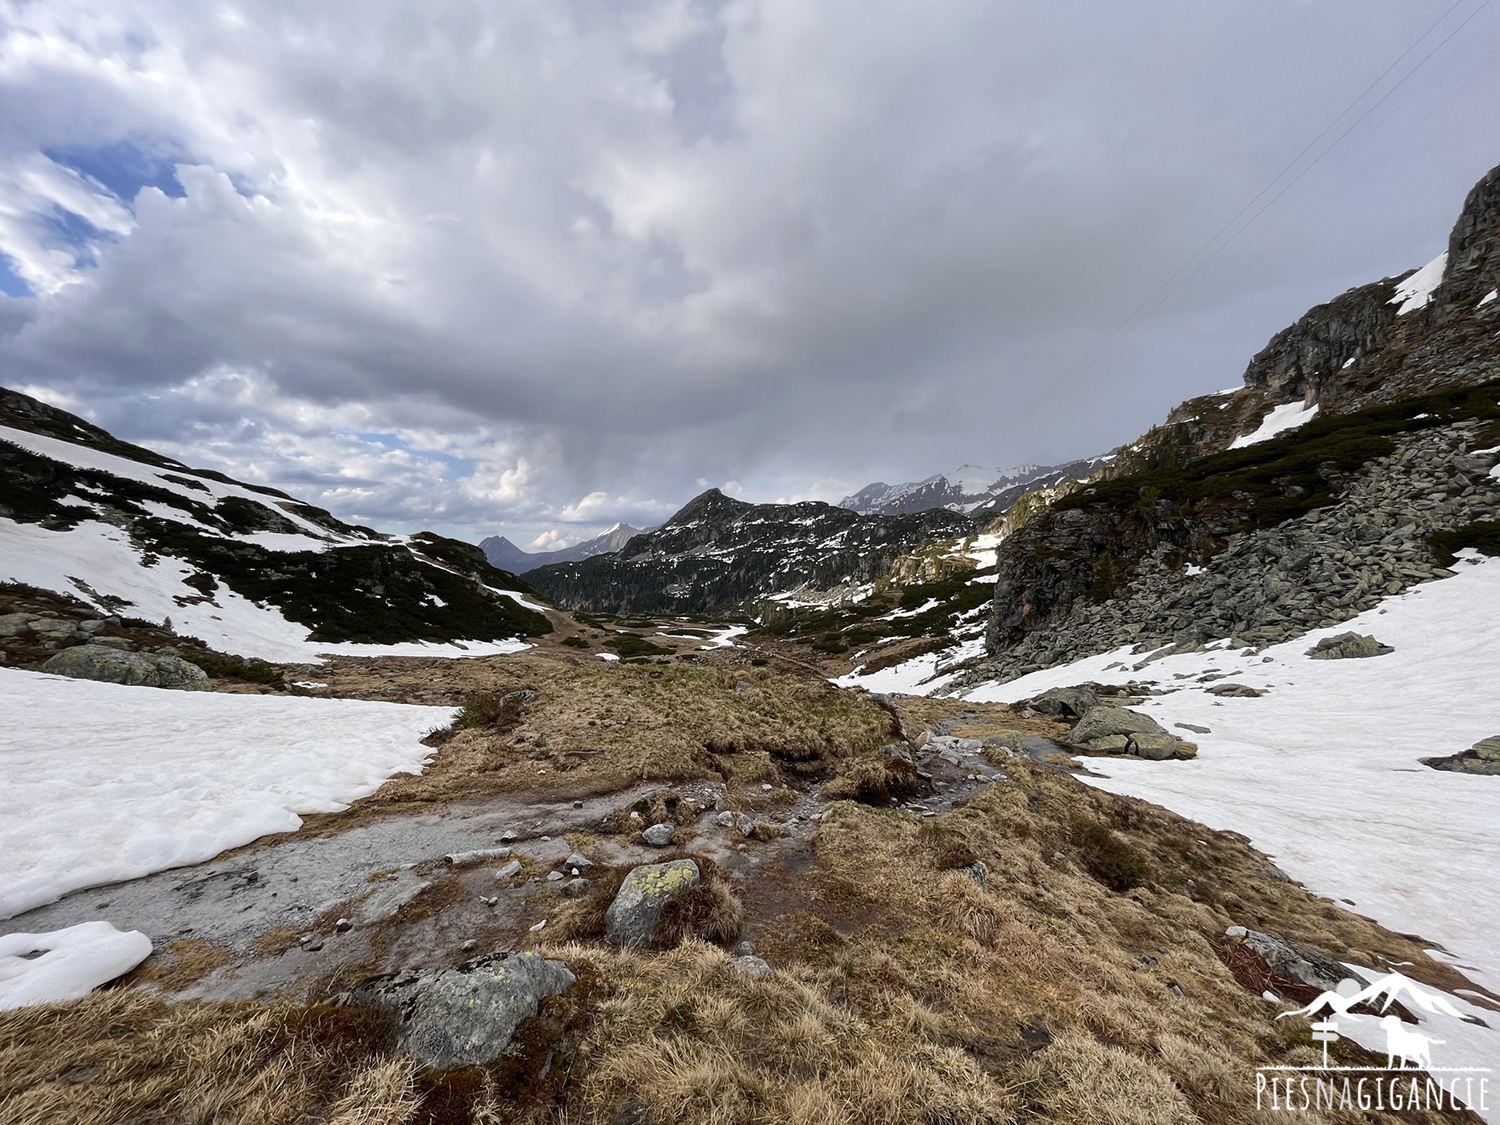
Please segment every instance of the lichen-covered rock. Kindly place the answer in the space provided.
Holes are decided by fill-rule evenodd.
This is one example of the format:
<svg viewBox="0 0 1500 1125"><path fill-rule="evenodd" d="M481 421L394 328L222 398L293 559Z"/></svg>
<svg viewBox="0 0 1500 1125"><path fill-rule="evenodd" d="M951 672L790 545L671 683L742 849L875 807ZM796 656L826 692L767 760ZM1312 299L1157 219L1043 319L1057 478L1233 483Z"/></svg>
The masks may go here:
<svg viewBox="0 0 1500 1125"><path fill-rule="evenodd" d="M672 897L697 887L700 881L700 869L692 859L680 859L664 863L638 866L627 875L605 915L605 940L614 945L638 948L648 945L655 933L663 907Z"/></svg>
<svg viewBox="0 0 1500 1125"><path fill-rule="evenodd" d="M131 685L140 685L183 690L208 690L211 686L205 672L197 666L179 657L163 653L135 653L97 644L85 644L63 650L50 658L40 667L43 672L76 678Z"/></svg>
<svg viewBox="0 0 1500 1125"><path fill-rule="evenodd" d="M1097 693L1090 688L1082 686L1053 688L1030 700L1025 701L1024 705L1039 713L1081 718L1095 707L1099 706L1101 701Z"/></svg>
<svg viewBox="0 0 1500 1125"><path fill-rule="evenodd" d="M1075 745L1088 746L1096 740L1112 736L1142 734L1166 735L1166 730L1150 717L1122 707L1102 704L1090 709L1083 719L1076 724L1070 736L1070 742Z"/></svg>
<svg viewBox="0 0 1500 1125"><path fill-rule="evenodd" d="M577 980L565 963L530 952L489 954L449 969L409 970L365 982L348 995L344 1002L391 1012L396 1018L396 1043L412 1057L436 1069L491 1063L504 1052L521 1021L536 1015L541 1000L567 991Z"/></svg>
<svg viewBox="0 0 1500 1125"><path fill-rule="evenodd" d="M757 977L768 977L772 975L772 970L769 964L758 956L751 954L733 957L730 962L730 966L734 971Z"/></svg>
<svg viewBox="0 0 1500 1125"><path fill-rule="evenodd" d="M1168 760L1176 755L1178 747L1178 739L1168 734L1139 733L1130 736L1130 748L1133 753L1148 760L1159 761Z"/></svg>
<svg viewBox="0 0 1500 1125"><path fill-rule="evenodd" d="M1352 632L1347 632L1335 636L1322 638L1305 654L1311 658L1318 659L1368 658L1395 652L1393 647L1381 644L1373 635L1363 635Z"/></svg>

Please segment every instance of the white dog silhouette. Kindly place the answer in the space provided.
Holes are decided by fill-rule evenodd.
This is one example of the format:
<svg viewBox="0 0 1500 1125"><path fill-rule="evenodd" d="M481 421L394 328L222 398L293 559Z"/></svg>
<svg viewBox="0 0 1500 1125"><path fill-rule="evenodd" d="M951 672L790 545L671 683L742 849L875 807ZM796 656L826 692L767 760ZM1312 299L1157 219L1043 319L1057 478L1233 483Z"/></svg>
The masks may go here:
<svg viewBox="0 0 1500 1125"><path fill-rule="evenodd" d="M1400 1057L1402 1070L1409 1065L1421 1068L1432 1068L1430 1045L1442 1045L1446 1041L1432 1040L1419 1033L1406 1030L1398 1016L1390 1013L1379 1022L1386 1033L1388 1057L1387 1068L1394 1068L1396 1058Z"/></svg>

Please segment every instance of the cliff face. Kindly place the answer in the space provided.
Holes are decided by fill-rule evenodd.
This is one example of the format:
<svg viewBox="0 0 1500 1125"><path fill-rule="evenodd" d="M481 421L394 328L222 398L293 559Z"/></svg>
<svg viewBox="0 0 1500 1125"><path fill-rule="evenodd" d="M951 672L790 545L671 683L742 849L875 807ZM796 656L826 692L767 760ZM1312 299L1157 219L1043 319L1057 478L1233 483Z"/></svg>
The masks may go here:
<svg viewBox="0 0 1500 1125"><path fill-rule="evenodd" d="M794 590L825 590L870 582L886 573L893 561L926 539L970 533L974 522L961 514L941 509L899 516L861 515L846 509L815 502L786 505L751 505L712 489L695 498L657 530L633 537L619 552L530 571L527 578L534 587L566 607L623 613L722 613L778 593Z"/></svg>
<svg viewBox="0 0 1500 1125"><path fill-rule="evenodd" d="M1398 408L1426 395L1449 423L1487 417L1485 404L1461 392L1500 376L1500 252L1500 173L1497 167L1471 190L1449 240L1446 261L1359 287L1315 308L1278 334L1249 362L1240 391L1188 400L1134 446L1123 449L1103 478L1058 502L1008 538L998 551L996 592L987 646L993 656L1038 630L1059 628L1082 606L1107 599L1130 583L1143 559L1165 553L1181 561L1213 557L1236 532L1267 528L1336 502L1362 465L1389 453L1400 436L1432 424L1424 410ZM1273 408L1289 403L1319 406L1317 420L1285 437L1232 451L1234 439L1255 429Z"/></svg>

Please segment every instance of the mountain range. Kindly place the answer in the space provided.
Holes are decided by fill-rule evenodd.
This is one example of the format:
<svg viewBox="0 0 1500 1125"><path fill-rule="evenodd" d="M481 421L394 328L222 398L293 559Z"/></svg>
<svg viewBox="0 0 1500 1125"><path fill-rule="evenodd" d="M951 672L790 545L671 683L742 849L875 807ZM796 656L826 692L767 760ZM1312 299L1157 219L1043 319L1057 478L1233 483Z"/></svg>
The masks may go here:
<svg viewBox="0 0 1500 1125"><path fill-rule="evenodd" d="M624 522L619 522L600 535L569 547L547 552L528 552L518 547L504 536L490 536L480 541L479 546L492 566L520 575L549 564L580 561L595 555L621 550L631 538L651 529L634 527Z"/></svg>
<svg viewBox="0 0 1500 1125"><path fill-rule="evenodd" d="M0 387L0 581L56 592L80 600L102 613L152 621L174 620L178 632L238 655L290 660L309 655L317 645L508 640L552 631L526 583L488 563L475 546L426 532L402 538L346 523L285 493L194 468L118 439L83 419L18 392Z"/></svg>
<svg viewBox="0 0 1500 1125"><path fill-rule="evenodd" d="M893 485L876 482L841 500L839 506L863 514L897 515L942 507L970 515L977 521L985 521L1005 514L1020 496L1037 489L1054 487L1066 481L1083 479L1111 462L1114 455L1104 455L1051 466L1024 465L1006 469L994 469L966 464L951 472L937 474L919 481Z"/></svg>

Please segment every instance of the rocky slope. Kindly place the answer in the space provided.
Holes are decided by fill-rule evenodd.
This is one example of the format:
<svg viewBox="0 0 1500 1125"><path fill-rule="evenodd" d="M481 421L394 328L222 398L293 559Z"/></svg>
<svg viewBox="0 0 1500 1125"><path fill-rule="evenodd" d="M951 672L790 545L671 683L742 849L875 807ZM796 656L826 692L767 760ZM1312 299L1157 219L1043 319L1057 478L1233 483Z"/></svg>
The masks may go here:
<svg viewBox="0 0 1500 1125"><path fill-rule="evenodd" d="M1497 493L1489 473L1500 438L1500 299L1500 173L1497 168L1470 192L1444 257L1413 273L1351 290L1280 332L1248 365L1242 390L1186 402L1092 482L1058 500L1008 537L998 551L994 608L987 641L990 662L967 678L1003 678L1129 643L1199 643L1218 636L1265 644L1351 617L1380 595L1435 575L1446 552L1462 546L1492 547ZM1277 424L1295 427L1268 437Z"/></svg>
<svg viewBox="0 0 1500 1125"><path fill-rule="evenodd" d="M523 604L530 587L488 564L477 547L425 532L404 541L350 524L274 489L242 484L218 473L197 470L118 439L81 419L17 392L0 389L0 580L76 597L102 613L160 622L165 616L222 650L279 659L305 641L389 644L406 641L490 640L545 633L552 628L536 606Z"/></svg>
<svg viewBox="0 0 1500 1125"><path fill-rule="evenodd" d="M1071 480L1083 479L1111 461L1111 456L1083 459L1062 465L1048 466L1027 465L1003 470L965 464L955 471L893 486L879 481L840 501L839 506L863 514L897 515L941 508L964 512L980 522L1002 515L1025 493Z"/></svg>
<svg viewBox="0 0 1500 1125"><path fill-rule="evenodd" d="M799 592L832 598L881 577L895 559L929 538L961 535L974 530L972 520L959 513L939 509L899 516L867 516L819 502L784 505L754 505L733 499L712 488L690 502L657 530L632 538L620 552L531 571L528 579L536 588L565 607L615 612L674 613L727 613L775 595Z"/></svg>
<svg viewBox="0 0 1500 1125"><path fill-rule="evenodd" d="M481 540L479 546L492 566L519 575L548 564L579 561L600 554L619 550L632 538L650 529L636 528L621 521L600 535L569 547L547 552L526 552L503 536L491 536Z"/></svg>

